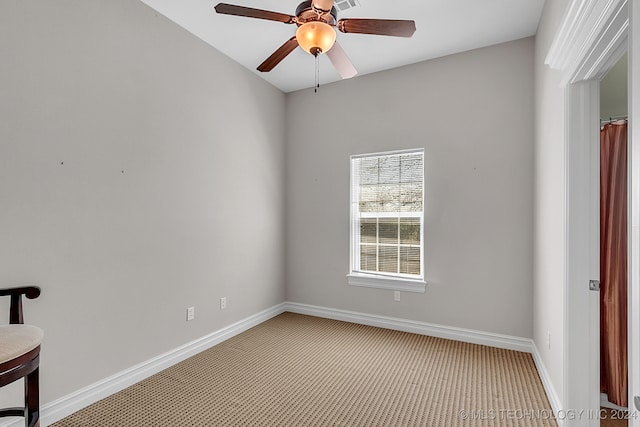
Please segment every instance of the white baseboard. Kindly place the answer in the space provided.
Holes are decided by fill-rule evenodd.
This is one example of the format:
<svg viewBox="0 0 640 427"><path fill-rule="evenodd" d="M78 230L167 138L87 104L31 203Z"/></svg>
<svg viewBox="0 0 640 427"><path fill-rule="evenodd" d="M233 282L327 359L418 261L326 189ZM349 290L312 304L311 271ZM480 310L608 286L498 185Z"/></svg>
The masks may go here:
<svg viewBox="0 0 640 427"><path fill-rule="evenodd" d="M563 427L565 424L565 417L559 417L558 415L564 410L560 399L543 362L540 354L533 340L531 344L532 346L531 351L533 359L545 390L553 411L556 416L556 421L559 427Z"/></svg>
<svg viewBox="0 0 640 427"><path fill-rule="evenodd" d="M618 411L627 411L628 409L627 407L623 407L610 402L608 399L608 395L605 393L600 393L600 406Z"/></svg>
<svg viewBox="0 0 640 427"><path fill-rule="evenodd" d="M142 380L238 334L284 312L286 303L281 303L184 345L134 366L63 397L52 402L41 405L41 426L47 426L83 408ZM0 421L0 427L24 427L24 417Z"/></svg>
<svg viewBox="0 0 640 427"><path fill-rule="evenodd" d="M471 343L531 353L532 349L532 340L524 338L454 327L445 326L423 322L390 317L336 309L289 302L285 306L286 311L361 324L408 332Z"/></svg>
<svg viewBox="0 0 640 427"><path fill-rule="evenodd" d="M43 405L41 409L41 425L45 427L83 408L142 380L238 334L286 311L326 318L437 337L531 353L555 414L561 409L560 402L535 345L531 339L403 319L290 302L284 302L212 333L83 388L61 398ZM0 421L0 427L22 427L25 419L17 418Z"/></svg>

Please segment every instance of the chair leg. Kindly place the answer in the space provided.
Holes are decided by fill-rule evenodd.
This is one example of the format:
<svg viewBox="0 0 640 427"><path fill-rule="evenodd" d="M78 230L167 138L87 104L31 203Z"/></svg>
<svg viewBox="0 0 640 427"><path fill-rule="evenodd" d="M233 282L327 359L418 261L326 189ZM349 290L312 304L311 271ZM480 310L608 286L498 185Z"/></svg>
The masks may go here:
<svg viewBox="0 0 640 427"><path fill-rule="evenodd" d="M25 423L26 427L40 427L39 394L39 368L36 368L35 370L26 376L24 380L25 388Z"/></svg>

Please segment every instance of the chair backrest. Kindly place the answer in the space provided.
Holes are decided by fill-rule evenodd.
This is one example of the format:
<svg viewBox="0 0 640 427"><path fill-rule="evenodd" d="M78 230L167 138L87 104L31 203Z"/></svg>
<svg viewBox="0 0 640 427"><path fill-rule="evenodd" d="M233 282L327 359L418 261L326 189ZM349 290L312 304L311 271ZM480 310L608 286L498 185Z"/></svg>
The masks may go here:
<svg viewBox="0 0 640 427"><path fill-rule="evenodd" d="M24 322L22 304L22 295L25 295L29 299L35 299L40 295L41 291L39 287L35 286L23 286L25 287L20 287L0 289L0 296L11 296L9 319L9 324L23 324Z"/></svg>
<svg viewBox="0 0 640 427"><path fill-rule="evenodd" d="M39 381L39 368L40 346L43 336L43 332L39 327L23 324L22 295L30 299L37 298L40 294L40 288L35 286L26 286L4 289L0 289L0 296L11 296L9 325L0 325L0 340L3 344L0 348L0 387L7 385L24 378L24 406L4 408L0 408L0 418L9 417L25 417L25 426L36 427L40 426Z"/></svg>

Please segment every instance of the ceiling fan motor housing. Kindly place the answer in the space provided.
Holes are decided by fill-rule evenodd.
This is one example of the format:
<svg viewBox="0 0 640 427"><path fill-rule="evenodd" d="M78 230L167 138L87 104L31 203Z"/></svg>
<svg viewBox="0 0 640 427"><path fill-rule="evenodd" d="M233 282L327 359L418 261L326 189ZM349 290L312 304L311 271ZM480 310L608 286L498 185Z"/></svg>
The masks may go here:
<svg viewBox="0 0 640 427"><path fill-rule="evenodd" d="M321 21L333 26L337 21L337 10L334 5L329 12L323 12L314 8L311 1L304 1L298 5L295 12L297 19L296 25L300 26L308 22L317 21Z"/></svg>

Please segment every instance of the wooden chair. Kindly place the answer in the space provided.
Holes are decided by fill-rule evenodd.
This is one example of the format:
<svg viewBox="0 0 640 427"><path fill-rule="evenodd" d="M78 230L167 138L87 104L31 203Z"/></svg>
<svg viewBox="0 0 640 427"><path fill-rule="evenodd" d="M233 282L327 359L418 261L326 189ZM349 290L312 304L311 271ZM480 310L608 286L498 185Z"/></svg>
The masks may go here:
<svg viewBox="0 0 640 427"><path fill-rule="evenodd" d="M37 298L40 294L40 288L31 286L6 289L0 289L0 296L10 296L9 324L0 325L0 388L24 377L25 391L25 407L19 407L0 409L0 417L18 416L25 417L25 427L36 427L40 426L39 393L39 361L40 345L44 332L38 327L23 324L22 295L30 299Z"/></svg>

